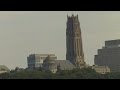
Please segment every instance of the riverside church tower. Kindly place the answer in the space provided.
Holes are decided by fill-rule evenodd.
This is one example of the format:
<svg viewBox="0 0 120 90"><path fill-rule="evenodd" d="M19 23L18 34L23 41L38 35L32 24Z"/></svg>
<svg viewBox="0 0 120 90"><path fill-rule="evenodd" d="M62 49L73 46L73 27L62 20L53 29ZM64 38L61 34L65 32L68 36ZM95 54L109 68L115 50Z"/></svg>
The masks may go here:
<svg viewBox="0 0 120 90"><path fill-rule="evenodd" d="M78 14L77 16L71 15L73 16L67 16L67 22L66 37L66 60L68 60L77 67L79 68L80 67L85 66L84 58L84 54L83 50L82 41L81 31L80 24L78 17Z"/></svg>

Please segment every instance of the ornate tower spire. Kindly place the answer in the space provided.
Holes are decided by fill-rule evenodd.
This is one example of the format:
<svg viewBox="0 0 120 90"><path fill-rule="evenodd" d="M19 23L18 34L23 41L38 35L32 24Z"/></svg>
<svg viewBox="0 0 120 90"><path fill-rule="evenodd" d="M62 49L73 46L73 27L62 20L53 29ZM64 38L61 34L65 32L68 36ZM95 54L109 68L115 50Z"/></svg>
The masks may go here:
<svg viewBox="0 0 120 90"><path fill-rule="evenodd" d="M78 15L76 16L72 15L70 18L70 16L66 16L69 18L67 18L67 22L66 37L66 48L67 46L66 55L66 59L71 61L76 67L84 66L85 65L84 58L84 54L83 50L82 41L81 31L80 24L78 19Z"/></svg>

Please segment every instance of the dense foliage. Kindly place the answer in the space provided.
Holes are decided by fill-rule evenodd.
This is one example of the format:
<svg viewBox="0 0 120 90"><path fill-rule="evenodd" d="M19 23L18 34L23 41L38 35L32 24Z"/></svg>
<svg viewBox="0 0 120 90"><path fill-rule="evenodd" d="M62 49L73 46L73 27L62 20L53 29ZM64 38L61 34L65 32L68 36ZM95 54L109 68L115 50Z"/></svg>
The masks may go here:
<svg viewBox="0 0 120 90"><path fill-rule="evenodd" d="M55 74L52 73L48 71L44 72L46 71L35 70L27 71L29 70L24 70L17 72L16 71L12 71L9 73L0 74L0 79L120 79L120 73L115 73L101 74L97 73L92 69L90 68L86 68L88 69L80 69L68 70L60 71Z"/></svg>

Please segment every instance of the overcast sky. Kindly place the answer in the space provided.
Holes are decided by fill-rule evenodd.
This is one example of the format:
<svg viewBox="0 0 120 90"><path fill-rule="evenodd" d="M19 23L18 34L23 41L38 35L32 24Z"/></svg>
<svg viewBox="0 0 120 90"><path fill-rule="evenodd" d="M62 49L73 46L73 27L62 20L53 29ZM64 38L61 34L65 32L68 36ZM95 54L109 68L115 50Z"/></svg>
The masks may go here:
<svg viewBox="0 0 120 90"><path fill-rule="evenodd" d="M5 65L11 69L17 67L15 66L26 68L27 66L27 56L30 54L36 53L40 54L53 53L57 56L59 60L65 60L66 58L66 28L67 14L69 15L74 14L78 14L82 32L83 46L83 48L85 56L85 60L87 64L92 65L94 64L94 55L97 54L97 49L103 48L101 47L104 46L104 41L108 40L119 39L120 39L120 12L96 11L45 11L34 11L30 12L26 11L1 11L0 14L0 63L1 65Z"/></svg>

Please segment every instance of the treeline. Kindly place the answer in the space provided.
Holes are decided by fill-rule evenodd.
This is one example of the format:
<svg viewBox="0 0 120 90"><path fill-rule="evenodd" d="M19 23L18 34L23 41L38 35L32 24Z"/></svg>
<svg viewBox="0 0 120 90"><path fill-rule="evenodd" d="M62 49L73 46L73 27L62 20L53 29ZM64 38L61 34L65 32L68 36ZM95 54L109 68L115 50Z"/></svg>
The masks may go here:
<svg viewBox="0 0 120 90"><path fill-rule="evenodd" d="M96 73L93 69L89 68L85 68L87 69L80 69L68 70L60 71L54 74L48 71L35 70L27 71L29 70L24 70L17 72L13 71L9 73L0 74L0 79L120 79L120 73L112 73L102 74Z"/></svg>

